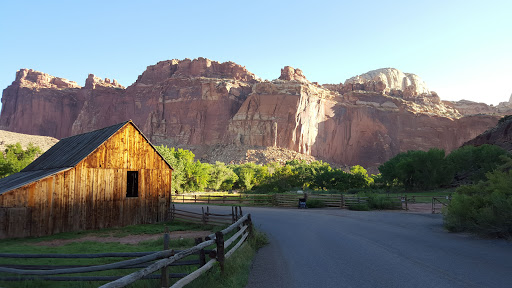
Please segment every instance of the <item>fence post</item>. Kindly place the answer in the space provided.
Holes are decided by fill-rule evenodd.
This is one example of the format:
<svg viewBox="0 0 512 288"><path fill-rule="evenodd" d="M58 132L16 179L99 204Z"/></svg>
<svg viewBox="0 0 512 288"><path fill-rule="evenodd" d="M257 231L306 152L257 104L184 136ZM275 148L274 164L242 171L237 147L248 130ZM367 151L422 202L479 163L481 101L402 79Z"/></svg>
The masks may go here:
<svg viewBox="0 0 512 288"><path fill-rule="evenodd" d="M406 194L405 197L405 201L406 207L406 211L408 211L408 199Z"/></svg>
<svg viewBox="0 0 512 288"><path fill-rule="evenodd" d="M161 268L161 287L169 287L169 279L168 268L167 266L163 266L165 267ZM164 244L164 250L169 250L170 236L169 232L169 228L166 226L163 240Z"/></svg>
<svg viewBox="0 0 512 288"><path fill-rule="evenodd" d="M197 203L197 195L194 195L194 203Z"/></svg>
<svg viewBox="0 0 512 288"><path fill-rule="evenodd" d="M207 219L206 220L206 215L204 209L204 207L202 207L202 221L203 225L206 225Z"/></svg>
<svg viewBox="0 0 512 288"><path fill-rule="evenodd" d="M202 250L199 250L199 268L205 265L206 263L205 253L204 249L200 249ZM195 239L195 244L197 245L203 242L203 239L200 237Z"/></svg>
<svg viewBox="0 0 512 288"><path fill-rule="evenodd" d="M252 237L253 235L253 226L251 216L249 213L247 221L248 229L249 230L248 233L249 233L248 237Z"/></svg>
<svg viewBox="0 0 512 288"><path fill-rule="evenodd" d="M242 203L242 194L239 194L240 198L239 203Z"/></svg>
<svg viewBox="0 0 512 288"><path fill-rule="evenodd" d="M183 203L185 203L185 195L181 195L183 196Z"/></svg>
<svg viewBox="0 0 512 288"><path fill-rule="evenodd" d="M345 195L341 194L341 201L340 208L343 208L345 206L344 201L344 196Z"/></svg>
<svg viewBox="0 0 512 288"><path fill-rule="evenodd" d="M232 206L232 214L231 212L232 223L235 223L235 206Z"/></svg>
<svg viewBox="0 0 512 288"><path fill-rule="evenodd" d="M223 233L219 231L219 232L214 233L216 234L216 240L215 240L217 248L217 254L216 256L217 260L219 263L222 275L224 272L224 262L225 258L224 247L224 237Z"/></svg>
<svg viewBox="0 0 512 288"><path fill-rule="evenodd" d="M208 195L208 205L210 202L210 195Z"/></svg>

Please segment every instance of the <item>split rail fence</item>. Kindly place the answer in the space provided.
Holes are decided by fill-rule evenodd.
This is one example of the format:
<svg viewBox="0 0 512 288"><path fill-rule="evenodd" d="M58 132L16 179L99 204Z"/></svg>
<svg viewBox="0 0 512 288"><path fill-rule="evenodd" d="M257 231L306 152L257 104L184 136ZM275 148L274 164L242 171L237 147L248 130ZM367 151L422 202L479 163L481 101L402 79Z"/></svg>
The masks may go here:
<svg viewBox="0 0 512 288"><path fill-rule="evenodd" d="M232 210L231 213L227 214L211 213L207 205L206 210L202 206L202 212L198 213L185 210L176 209L174 204L171 204L170 210L170 214L169 219L172 221L178 220L180 221L196 223L206 225L228 225L234 223L243 216L242 207L236 206L232 206Z"/></svg>
<svg viewBox="0 0 512 288"><path fill-rule="evenodd" d="M178 195L172 195L172 203L179 203L216 204L222 204L254 206L269 206L292 207L297 207L299 199L304 198L305 194L249 194L227 195L193 194L182 194ZM431 203L432 207L432 213L440 213L442 208L450 204L451 197L449 196L404 195L394 196L387 196L391 201L396 209L409 210L409 205L419 203ZM350 194L308 194L306 199L317 199L322 201L326 207L347 208L356 205L363 205L368 204L368 197L362 197Z"/></svg>
<svg viewBox="0 0 512 288"><path fill-rule="evenodd" d="M237 204L251 206L269 206L292 207L298 207L298 200L306 196L303 194L253 194L225 195L221 196L197 194L182 194L180 195L172 195L172 203L186 203L209 204L229 204L233 205ZM360 197L356 195L336 194L307 194L307 200L315 199L320 200L324 203L326 207L347 208L353 205L368 204L368 197ZM399 198L391 197L397 204L398 209L400 209L402 205Z"/></svg>
<svg viewBox="0 0 512 288"><path fill-rule="evenodd" d="M241 213L235 222L223 230L205 237L196 239L196 246L185 250L169 250L170 235L167 231L164 235L164 251L119 253L77 254L24 254L0 253L0 258L21 259L39 258L56 259L62 259L105 258L110 257L130 259L108 264L94 265L34 265L4 264L0 265L0 281L25 281L29 280L60 281L112 281L99 287L124 287L139 280L160 279L161 287L169 287L171 278L181 278L170 287L182 287L212 268L215 263L219 263L220 269L224 272L224 261L232 255L248 238L252 233L252 222L250 213L241 217ZM169 273L168 269L177 266L192 266L199 268L191 273ZM111 276L90 275L91 271L101 273L107 271L121 274L124 269L140 269L127 275ZM198 255L197 259L190 259L190 255ZM74 276L70 275L79 273L83 275ZM207 255L211 259L206 263ZM83 273L90 273L84 277ZM15 264L20 260L14 260ZM227 250L234 243L233 247ZM231 237L225 240L227 236Z"/></svg>

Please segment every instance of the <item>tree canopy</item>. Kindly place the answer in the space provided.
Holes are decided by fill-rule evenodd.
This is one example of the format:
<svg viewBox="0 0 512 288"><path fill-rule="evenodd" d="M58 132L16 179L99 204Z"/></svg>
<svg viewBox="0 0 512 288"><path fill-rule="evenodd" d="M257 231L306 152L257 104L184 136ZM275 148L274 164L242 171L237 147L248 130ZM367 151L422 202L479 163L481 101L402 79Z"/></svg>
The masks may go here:
<svg viewBox="0 0 512 288"><path fill-rule="evenodd" d="M26 149L23 149L20 143L10 144L6 147L0 158L0 178L3 178L9 175L19 172L34 160L38 156L42 153L40 148L30 143Z"/></svg>

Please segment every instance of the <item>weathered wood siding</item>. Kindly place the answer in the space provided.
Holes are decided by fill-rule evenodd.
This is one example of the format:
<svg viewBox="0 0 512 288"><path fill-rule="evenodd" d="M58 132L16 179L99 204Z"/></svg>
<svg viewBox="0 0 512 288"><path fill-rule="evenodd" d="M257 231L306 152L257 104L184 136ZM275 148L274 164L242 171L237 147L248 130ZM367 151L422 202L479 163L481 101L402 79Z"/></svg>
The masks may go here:
<svg viewBox="0 0 512 288"><path fill-rule="evenodd" d="M156 222L166 220L170 206L171 176L172 171L162 158L158 155L137 129L128 123L95 151L73 168L0 195L0 238L4 238L49 235L61 232L104 228ZM127 171L138 171L138 197L126 197L127 185Z"/></svg>

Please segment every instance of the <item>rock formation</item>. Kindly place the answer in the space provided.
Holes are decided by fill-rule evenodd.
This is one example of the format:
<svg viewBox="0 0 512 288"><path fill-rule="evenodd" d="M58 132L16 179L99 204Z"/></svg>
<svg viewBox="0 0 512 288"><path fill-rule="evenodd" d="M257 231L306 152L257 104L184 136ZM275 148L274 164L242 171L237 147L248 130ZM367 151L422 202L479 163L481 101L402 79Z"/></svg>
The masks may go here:
<svg viewBox="0 0 512 288"><path fill-rule="evenodd" d="M148 67L133 84L125 89L116 82L89 75L83 88L75 83L38 72L18 72L16 79L3 93L0 129L30 134L46 135L60 138L96 129L131 119L135 122L154 144L165 144L193 150L198 157L215 161L208 154L219 149L246 149L240 147L269 147L288 149L341 165L360 165L374 167L400 152L412 149L427 149L435 147L451 150L496 124L499 117L490 115L463 116L454 105L441 101L435 92L430 91L418 76L389 68L376 70L350 79L344 83L320 85L309 82L301 70L287 66L282 69L280 78L272 81L263 81L243 67L232 62L220 63L203 58L163 61Z"/></svg>
<svg viewBox="0 0 512 288"><path fill-rule="evenodd" d="M512 152L512 115L510 115L502 118L496 126L488 130L467 142L463 145L468 145L479 146L485 144L497 145L510 152Z"/></svg>

